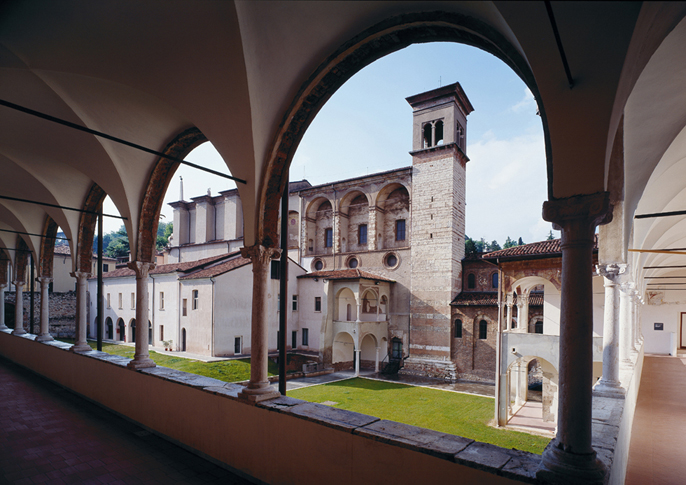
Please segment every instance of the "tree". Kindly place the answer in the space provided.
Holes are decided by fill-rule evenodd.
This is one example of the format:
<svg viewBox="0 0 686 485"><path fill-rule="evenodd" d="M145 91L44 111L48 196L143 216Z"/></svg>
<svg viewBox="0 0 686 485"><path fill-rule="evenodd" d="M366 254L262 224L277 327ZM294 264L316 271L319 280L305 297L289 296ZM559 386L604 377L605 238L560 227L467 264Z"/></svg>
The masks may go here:
<svg viewBox="0 0 686 485"><path fill-rule="evenodd" d="M518 240L518 245L520 246L526 244L523 241L523 240L520 236Z"/></svg>
<svg viewBox="0 0 686 485"><path fill-rule="evenodd" d="M465 235L465 255L467 256L472 255L476 253L476 246L474 240Z"/></svg>
<svg viewBox="0 0 686 485"><path fill-rule="evenodd" d="M497 240L493 240L489 246L488 244L488 251L496 251L502 249Z"/></svg>
<svg viewBox="0 0 686 485"><path fill-rule="evenodd" d="M123 224L118 231L109 233L103 237L103 247L107 241L106 254L110 257L115 258L124 257L129 254L130 250L128 237L125 226Z"/></svg>
<svg viewBox="0 0 686 485"><path fill-rule="evenodd" d="M549 235L547 236L547 240L551 240L555 239L555 238L553 234L551 229L549 232Z"/></svg>
<svg viewBox="0 0 686 485"><path fill-rule="evenodd" d="M160 221L158 227L156 242L156 248L158 251L162 249L167 246L169 237L173 231L173 223L171 222L167 223Z"/></svg>
<svg viewBox="0 0 686 485"><path fill-rule="evenodd" d="M505 249L517 246L517 243L508 236L503 246L503 249Z"/></svg>

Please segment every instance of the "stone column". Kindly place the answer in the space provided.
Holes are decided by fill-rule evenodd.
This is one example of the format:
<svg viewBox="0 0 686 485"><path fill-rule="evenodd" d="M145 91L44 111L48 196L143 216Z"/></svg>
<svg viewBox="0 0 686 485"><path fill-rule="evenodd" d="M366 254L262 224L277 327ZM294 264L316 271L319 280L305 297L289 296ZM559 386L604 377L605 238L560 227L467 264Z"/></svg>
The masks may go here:
<svg viewBox="0 0 686 485"><path fill-rule="evenodd" d="M596 224L607 222L611 214L608 192L572 197L545 202L543 208L543 219L554 223L554 228L562 231L561 244L562 253L560 327L558 426L556 436L543 453L541 464L537 472L537 478L548 483L603 483L606 472L604 465L598 460L592 445L592 409L593 331L592 280L594 236Z"/></svg>
<svg viewBox="0 0 686 485"><path fill-rule="evenodd" d="M136 309L135 350L134 359L127 364L127 367L134 369L139 369L155 367L156 365L149 356L149 328L148 323L149 319L148 314L149 314L148 287L149 271L155 268L155 264L150 262L132 261L128 263L128 267L134 271L136 276Z"/></svg>
<svg viewBox="0 0 686 485"><path fill-rule="evenodd" d="M624 366L632 366L631 354L633 330L631 318L631 284L626 282L620 285L619 304L619 321L620 327L619 331L620 335L619 352L620 364Z"/></svg>
<svg viewBox="0 0 686 485"><path fill-rule="evenodd" d="M8 328L5 323L5 291L8 283L0 283L0 330L7 330Z"/></svg>
<svg viewBox="0 0 686 485"><path fill-rule="evenodd" d="M380 347L377 346L375 350L376 351L375 360L375 373L378 373L379 371L379 361Z"/></svg>
<svg viewBox="0 0 686 485"><path fill-rule="evenodd" d="M529 298L528 293L521 296L521 309L519 314L518 312L518 332L523 333L528 333L528 325L529 303Z"/></svg>
<svg viewBox="0 0 686 485"><path fill-rule="evenodd" d="M623 397L625 393L619 382L619 285L618 281L619 275L625 272L626 265L615 264L597 265L598 273L603 276L605 292L603 335L603 373L601 378L594 388L594 392L598 395L606 397Z"/></svg>
<svg viewBox="0 0 686 485"><path fill-rule="evenodd" d="M53 340L53 339L49 332L49 285L53 278L45 277L36 278L40 284L41 299L40 316L40 332L35 341L44 342Z"/></svg>
<svg viewBox="0 0 686 485"><path fill-rule="evenodd" d="M337 209L332 211L332 221L333 235L332 233L333 241L333 254L341 254L341 217ZM334 268L336 264L334 261Z"/></svg>
<svg viewBox="0 0 686 485"><path fill-rule="evenodd" d="M515 404L518 406L522 406L526 400L523 399L522 392L523 383L522 380L522 362L518 362L512 367L516 373L515 384Z"/></svg>
<svg viewBox="0 0 686 485"><path fill-rule="evenodd" d="M367 243L368 250L376 250L378 245L376 236L377 230L377 206L369 206L368 222Z"/></svg>
<svg viewBox="0 0 686 485"><path fill-rule="evenodd" d="M24 307L23 302L23 291L24 281L14 281L13 283L15 286L16 291L15 292L15 327L13 331L12 330L12 335L23 335L27 333L24 329L23 324L23 311Z"/></svg>
<svg viewBox="0 0 686 485"><path fill-rule="evenodd" d="M640 308L640 303L639 294L638 290L634 289L632 293L632 320L634 323L633 347L637 354L640 350L641 344L641 331Z"/></svg>
<svg viewBox="0 0 686 485"><path fill-rule="evenodd" d="M354 349L354 363L355 377L358 377L360 373L360 360L361 350L359 349Z"/></svg>
<svg viewBox="0 0 686 485"><path fill-rule="evenodd" d="M506 297L506 301L507 311L505 325L505 330L510 330L512 327L512 313L513 299L513 295L512 293L508 293Z"/></svg>
<svg viewBox="0 0 686 485"><path fill-rule="evenodd" d="M90 351L91 349L87 342L87 280L90 274L86 272L74 272L70 274L77 279L77 288L76 297L77 303L76 307L75 338L76 342L69 350L73 352L79 352Z"/></svg>
<svg viewBox="0 0 686 485"><path fill-rule="evenodd" d="M251 377L247 386L239 394L240 398L256 402L279 397L280 393L271 388L268 379L268 298L269 267L271 259L278 259L281 250L274 248L267 248L257 244L253 246L241 248L241 256L251 259L253 275L252 311L251 332Z"/></svg>

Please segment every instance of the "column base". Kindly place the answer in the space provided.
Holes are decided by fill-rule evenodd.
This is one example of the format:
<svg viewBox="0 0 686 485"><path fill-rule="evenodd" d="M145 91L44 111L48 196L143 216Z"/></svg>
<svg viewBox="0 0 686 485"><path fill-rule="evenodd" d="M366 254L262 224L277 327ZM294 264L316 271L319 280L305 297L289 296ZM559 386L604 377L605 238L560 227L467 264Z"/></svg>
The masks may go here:
<svg viewBox="0 0 686 485"><path fill-rule="evenodd" d="M601 380L593 387L593 395L601 397L605 397L622 399L625 397L626 391L620 384L619 382L609 382Z"/></svg>
<svg viewBox="0 0 686 485"><path fill-rule="evenodd" d="M257 389L251 389L247 387L242 390L238 395L239 399L247 400L254 403L277 398L282 396L279 392L268 386Z"/></svg>
<svg viewBox="0 0 686 485"><path fill-rule="evenodd" d="M586 484L597 485L603 484L607 471L605 467L597 458L595 450L589 454L576 454L564 451L560 449L557 439L554 439L546 448L543 454L541 464L539 468L536 472L536 478L545 483L568 485Z"/></svg>
<svg viewBox="0 0 686 485"><path fill-rule="evenodd" d="M14 335L23 335L27 333L22 326L22 328L16 328L14 329L11 334Z"/></svg>
<svg viewBox="0 0 686 485"><path fill-rule="evenodd" d="M49 334L41 334L36 337L35 341L39 342L43 342L52 341L55 339Z"/></svg>
<svg viewBox="0 0 686 485"><path fill-rule="evenodd" d="M0 330L9 330L9 326L8 328L7 326L3 324L1 325L0 326Z"/></svg>
<svg viewBox="0 0 686 485"><path fill-rule="evenodd" d="M134 370L156 367L155 363L152 359L148 358L144 358L138 360L134 359L127 364L127 367Z"/></svg>
<svg viewBox="0 0 686 485"><path fill-rule="evenodd" d="M90 346L89 345L84 343L80 344L77 343L72 346L69 350L69 351L74 352L85 352L90 351L92 350Z"/></svg>

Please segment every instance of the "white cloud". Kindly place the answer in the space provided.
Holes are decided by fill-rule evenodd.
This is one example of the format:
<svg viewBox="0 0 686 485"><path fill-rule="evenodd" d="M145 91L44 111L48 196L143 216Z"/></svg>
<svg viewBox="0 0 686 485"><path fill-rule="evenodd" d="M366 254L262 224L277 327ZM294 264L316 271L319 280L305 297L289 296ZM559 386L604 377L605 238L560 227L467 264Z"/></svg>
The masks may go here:
<svg viewBox="0 0 686 485"><path fill-rule="evenodd" d="M518 113L529 109L536 110L536 103L533 94L528 87L525 88L524 97L517 103L510 108L511 111Z"/></svg>

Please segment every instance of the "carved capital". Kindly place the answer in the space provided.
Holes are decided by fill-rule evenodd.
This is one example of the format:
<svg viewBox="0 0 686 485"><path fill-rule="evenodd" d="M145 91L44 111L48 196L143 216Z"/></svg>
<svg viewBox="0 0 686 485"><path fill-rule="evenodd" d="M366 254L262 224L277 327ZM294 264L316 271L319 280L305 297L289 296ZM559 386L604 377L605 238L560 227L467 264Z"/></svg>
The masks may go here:
<svg viewBox="0 0 686 485"><path fill-rule="evenodd" d="M84 280L88 279L91 275L91 273L87 272L78 271L70 273L70 275L78 280Z"/></svg>
<svg viewBox="0 0 686 485"><path fill-rule="evenodd" d="M596 265L597 273L604 277L604 286L611 286L619 284L619 277L625 273L627 268L627 264L619 264L614 263L610 264L602 264Z"/></svg>
<svg viewBox="0 0 686 485"><path fill-rule="evenodd" d="M13 281L12 284L17 287L23 287L25 284L26 283L22 280L16 280L18 281Z"/></svg>
<svg viewBox="0 0 686 485"><path fill-rule="evenodd" d="M45 287L46 289L53 280L53 278L51 277L38 277L37 276L36 281L39 282L42 288Z"/></svg>
<svg viewBox="0 0 686 485"><path fill-rule="evenodd" d="M271 248L265 247L259 244L248 247L244 247L240 249L242 257L250 259L254 265L261 267L265 266L271 259L275 259L280 258L281 250L277 248Z"/></svg>
<svg viewBox="0 0 686 485"><path fill-rule="evenodd" d="M564 229L571 224L580 224L593 228L598 225L606 224L612 221L612 206L610 203L610 196L609 192L600 192L595 194L575 196L543 202L543 219L553 223L555 229L560 230Z"/></svg>
<svg viewBox="0 0 686 485"><path fill-rule="evenodd" d="M133 261L127 262L127 267L135 272L137 278L147 278L149 274L149 271L153 270L156 266L156 264L151 262Z"/></svg>

